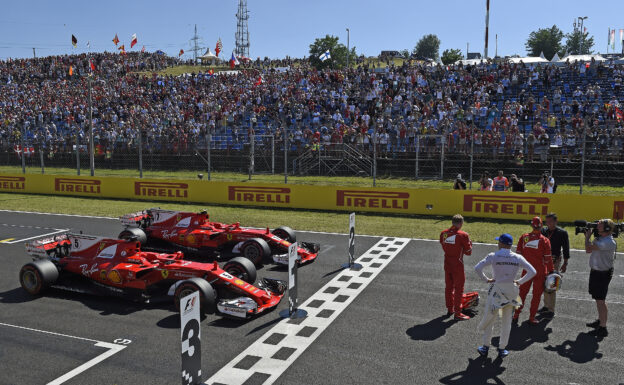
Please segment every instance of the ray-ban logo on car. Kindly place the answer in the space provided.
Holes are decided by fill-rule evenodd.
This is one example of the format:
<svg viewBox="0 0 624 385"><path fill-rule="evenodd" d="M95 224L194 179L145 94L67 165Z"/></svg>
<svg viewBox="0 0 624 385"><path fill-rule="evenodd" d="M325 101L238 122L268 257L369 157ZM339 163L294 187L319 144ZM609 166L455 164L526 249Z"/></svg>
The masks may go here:
<svg viewBox="0 0 624 385"><path fill-rule="evenodd" d="M137 196L157 197L180 198L188 198L188 183L172 182L135 182L134 193Z"/></svg>
<svg viewBox="0 0 624 385"><path fill-rule="evenodd" d="M228 186L228 201L247 202L276 203L286 204L290 203L291 188L275 187L241 186Z"/></svg>
<svg viewBox="0 0 624 385"><path fill-rule="evenodd" d="M409 196L409 192L390 192L368 191L342 190L337 190L337 206L357 208L373 208L396 209L404 210L408 209Z"/></svg>
<svg viewBox="0 0 624 385"><path fill-rule="evenodd" d="M541 197L493 196L474 194L466 194L464 197L464 203L463 208L465 212L489 213L500 214L511 214L537 216L546 215L548 212L548 206L550 199L546 197Z"/></svg>
<svg viewBox="0 0 624 385"><path fill-rule="evenodd" d="M25 190L25 177L4 176L0 176L0 189L5 190Z"/></svg>
<svg viewBox="0 0 624 385"><path fill-rule="evenodd" d="M55 178L55 191L60 192L88 193L93 194L99 194L101 191L101 181L96 179L89 179L67 178Z"/></svg>

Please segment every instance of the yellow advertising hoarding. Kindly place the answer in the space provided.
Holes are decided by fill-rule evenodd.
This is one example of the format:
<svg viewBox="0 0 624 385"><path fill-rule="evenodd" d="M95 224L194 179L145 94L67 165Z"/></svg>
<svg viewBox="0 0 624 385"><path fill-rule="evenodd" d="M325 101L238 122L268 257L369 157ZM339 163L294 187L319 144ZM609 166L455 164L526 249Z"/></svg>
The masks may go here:
<svg viewBox="0 0 624 385"><path fill-rule="evenodd" d="M329 210L431 215L452 215L460 212L463 216L509 219L526 219L536 216L543 216L549 212L556 212L562 221L605 218L622 219L624 212L624 196L598 196L592 195L516 193L396 188L369 188L313 185L218 182L195 180L173 180L106 177L43 175L0 175L0 192L28 193L159 201L190 202L202 203Z"/></svg>

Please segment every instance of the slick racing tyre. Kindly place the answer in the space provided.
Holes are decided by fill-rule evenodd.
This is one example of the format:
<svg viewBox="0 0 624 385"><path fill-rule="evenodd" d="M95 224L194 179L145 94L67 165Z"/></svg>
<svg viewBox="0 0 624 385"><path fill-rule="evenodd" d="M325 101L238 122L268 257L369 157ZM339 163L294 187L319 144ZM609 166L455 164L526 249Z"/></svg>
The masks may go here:
<svg viewBox="0 0 624 385"><path fill-rule="evenodd" d="M255 265L248 259L241 257L235 257L229 261L224 265L223 269L231 275L253 285L257 277Z"/></svg>
<svg viewBox="0 0 624 385"><path fill-rule="evenodd" d="M269 245L263 239L259 238L253 238L244 242L240 249L240 252L242 256L248 259L256 266L261 266L264 258L271 256L271 251Z"/></svg>
<svg viewBox="0 0 624 385"><path fill-rule="evenodd" d="M47 260L37 260L24 265L21 269L19 275L21 287L32 295L40 295L51 285L56 282L59 276L59 272L56 266L51 262Z"/></svg>
<svg viewBox="0 0 624 385"><path fill-rule="evenodd" d="M121 239L127 240L133 238L131 237L136 237L138 242L142 245L146 243L147 241L147 236L145 232L141 229L137 228L128 228L124 230L119 234L118 238Z"/></svg>
<svg viewBox="0 0 624 385"><path fill-rule="evenodd" d="M292 229L288 227L284 226L277 227L279 228L274 229L272 233L278 237L291 243L297 242L296 241L296 232Z"/></svg>
<svg viewBox="0 0 624 385"><path fill-rule="evenodd" d="M217 296L216 291L209 282L201 278L191 278L180 283L175 291L174 300L176 311L179 311L180 307L180 300L196 291L200 291L200 312L202 315L207 314L212 314L216 311Z"/></svg>

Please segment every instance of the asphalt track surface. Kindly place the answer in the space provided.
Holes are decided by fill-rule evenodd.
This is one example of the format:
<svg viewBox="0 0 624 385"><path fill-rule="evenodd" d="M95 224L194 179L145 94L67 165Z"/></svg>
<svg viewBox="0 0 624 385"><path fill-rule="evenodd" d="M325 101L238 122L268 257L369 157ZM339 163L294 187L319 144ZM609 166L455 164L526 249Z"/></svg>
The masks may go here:
<svg viewBox="0 0 624 385"><path fill-rule="evenodd" d="M574 252L557 301L557 315L552 321L543 320L537 327L526 324L527 310L522 313L519 326L513 328L509 347L511 355L503 360L479 359L475 349L481 339L476 329L480 317L458 323L445 317L443 269L440 248L438 243L412 239L395 257L276 380L276 384L524 384L546 383L559 384L624 384L624 267L619 256L608 296L610 336L597 340L583 324L596 318L595 306L587 293L588 268L585 253ZM65 229L81 230L88 234L115 236L121 227L112 219L0 212L0 384L41 384L53 382L68 384L180 384L180 342L179 317L170 304L141 305L117 299L54 291L41 298L30 297L19 287L18 270L31 258L25 253L23 240ZM219 371L281 321L278 311L288 307L285 299L276 310L245 323L211 315L202 321L202 372L204 381ZM298 239L321 243L321 254L315 263L299 269L299 297L301 304L343 272L338 267L346 261L347 235L299 232ZM467 275L466 290L478 290L483 294L486 288L472 271L472 266L495 246L476 244L473 256L465 257ZM382 237L357 237L356 254L361 255L378 243ZM286 271L269 266L259 270L259 277L287 278ZM262 384L262 376L251 376L248 384Z"/></svg>

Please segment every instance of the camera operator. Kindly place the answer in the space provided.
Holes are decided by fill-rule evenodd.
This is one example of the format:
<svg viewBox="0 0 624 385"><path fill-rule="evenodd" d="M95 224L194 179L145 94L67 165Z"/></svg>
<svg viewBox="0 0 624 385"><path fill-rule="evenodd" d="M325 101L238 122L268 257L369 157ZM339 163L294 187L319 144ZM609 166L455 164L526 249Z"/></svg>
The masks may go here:
<svg viewBox="0 0 624 385"><path fill-rule="evenodd" d="M545 171L540 179L538 183L541 185L541 193L548 193L550 194L555 193L556 189L555 185L555 181L554 177L550 176L549 172Z"/></svg>
<svg viewBox="0 0 624 385"><path fill-rule="evenodd" d="M485 171L479 181L481 191L492 191L493 185L493 181L489 176L489 172Z"/></svg>
<svg viewBox="0 0 624 385"><path fill-rule="evenodd" d="M466 182L462 179L462 175L460 174L458 174L454 184L453 189L458 190L466 190L467 184L466 186Z"/></svg>
<svg viewBox="0 0 624 385"><path fill-rule="evenodd" d="M554 270L562 273L566 272L570 255L569 238L567 231L557 225L558 223L558 219L556 213L550 213L546 215L546 227L542 227L542 235L549 239L551 246L551 251L553 262ZM555 312L556 296L556 291L549 292L545 291L544 294L544 307L540 311L546 318L552 318ZM561 264L562 260L562 254L563 256L563 264Z"/></svg>
<svg viewBox="0 0 624 385"><path fill-rule="evenodd" d="M607 325L608 309L605 301L609 284L612 278L615 255L617 245L612 235L615 224L611 219L602 219L597 224L597 235L593 242L589 241L593 231L589 228L585 233L585 251L590 254L589 263L590 267L589 288L589 293L596 302L598 314L598 320L587 324L588 327L596 328L596 336L605 338L608 334L606 326Z"/></svg>
<svg viewBox="0 0 624 385"><path fill-rule="evenodd" d="M526 191L525 186L525 184L522 178L518 178L515 174L511 174L511 180L510 178L511 186L511 191L514 192L524 192Z"/></svg>

